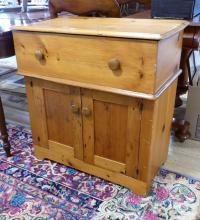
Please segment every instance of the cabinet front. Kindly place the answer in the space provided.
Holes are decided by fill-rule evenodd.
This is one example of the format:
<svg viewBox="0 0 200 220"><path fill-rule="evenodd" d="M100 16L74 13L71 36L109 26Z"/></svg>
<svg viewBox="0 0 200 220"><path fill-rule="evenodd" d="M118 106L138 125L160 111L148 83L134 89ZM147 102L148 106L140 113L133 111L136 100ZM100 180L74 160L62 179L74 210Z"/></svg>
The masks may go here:
<svg viewBox="0 0 200 220"><path fill-rule="evenodd" d="M139 136L141 120L140 105L140 100L133 98L101 92L83 89L82 90L82 107L83 127L84 161L86 162L102 168L133 177L137 177L138 154Z"/></svg>
<svg viewBox="0 0 200 220"><path fill-rule="evenodd" d="M66 158L74 157L78 159L83 159L82 132L82 124L80 112L81 105L80 94L80 88L71 87L40 80L28 78L26 81L27 91L29 98L29 105L31 116L31 120L33 135L34 144L38 146L42 151L42 148L47 148L49 153L54 153L56 159L56 154L60 154L62 151L62 155Z"/></svg>
<svg viewBox="0 0 200 220"><path fill-rule="evenodd" d="M94 166L132 177L137 178L138 172L138 159L139 139L141 123L141 100L136 98L129 97L74 87L53 83L47 81L30 78L26 78L27 91L31 116L31 120L36 156L50 158L56 161L65 162L70 165L70 161L74 158Z"/></svg>

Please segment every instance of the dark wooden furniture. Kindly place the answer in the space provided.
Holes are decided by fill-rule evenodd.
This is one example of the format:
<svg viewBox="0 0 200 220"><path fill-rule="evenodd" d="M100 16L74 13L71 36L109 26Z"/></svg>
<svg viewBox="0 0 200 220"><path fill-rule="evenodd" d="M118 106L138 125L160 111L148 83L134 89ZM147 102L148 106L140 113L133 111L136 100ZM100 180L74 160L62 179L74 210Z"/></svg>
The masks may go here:
<svg viewBox="0 0 200 220"><path fill-rule="evenodd" d="M151 8L151 0L138 0L137 2L141 5L143 5L143 7L147 10Z"/></svg>
<svg viewBox="0 0 200 220"><path fill-rule="evenodd" d="M15 55L13 39L12 33L8 24L8 26L2 25L4 24L1 20L0 25L1 23L0 30L0 58L6 58ZM10 144L8 140L8 136L5 119L2 102L0 96L0 129L1 137L3 141L3 147L8 157L11 156L10 149Z"/></svg>
<svg viewBox="0 0 200 220"><path fill-rule="evenodd" d="M4 113L3 108L2 102L1 100L1 96L0 99L0 129L1 137L3 141L3 147L6 153L6 154L8 157L11 156L11 151L10 153L11 148L10 144L8 140L8 135L6 126Z"/></svg>
<svg viewBox="0 0 200 220"><path fill-rule="evenodd" d="M57 17L58 13L65 11L66 11L73 14L80 15L87 15L96 16L117 17L121 17L122 14L127 14L123 12L127 10L128 10L127 5L128 4L132 2L134 2L134 0L49 0L49 6L51 17L52 18L53 18Z"/></svg>
<svg viewBox="0 0 200 220"><path fill-rule="evenodd" d="M182 51L180 68L182 69L182 73L179 77L177 89L176 100L176 105L174 106L178 107L182 105L182 101L180 97L180 96L188 91L189 83L191 84L191 80L192 76L190 69L189 62L190 55L192 54L194 50L198 50L199 49L200 41L200 23L196 17L196 21L190 21L190 23L188 27L184 30L183 41L183 47ZM189 138L190 137L189 128L189 124L187 121L178 119L174 119L173 124L173 129L174 127L176 137L181 141L183 141ZM150 19L151 17L151 10L146 10L139 12L129 17L138 18L146 18Z"/></svg>
<svg viewBox="0 0 200 220"><path fill-rule="evenodd" d="M63 11L65 11L78 15L88 15L96 13L94 14L97 16L105 15L109 17L119 17L120 15L120 11L118 5L117 5L115 0L95 0L97 1L91 0L49 0L49 5L50 13L52 18L57 17L57 14Z"/></svg>
<svg viewBox="0 0 200 220"><path fill-rule="evenodd" d="M192 54L195 50L197 51L199 50L200 42L200 22L191 22L189 26L185 29L184 34L183 43L183 47L181 61L181 67L183 71L183 74L179 77L177 94L176 101L176 107L180 106L182 105L182 101L180 97L183 94L187 92L189 85L192 85L193 74L191 72L190 68L189 59Z"/></svg>
<svg viewBox="0 0 200 220"><path fill-rule="evenodd" d="M49 18L49 13L45 12L40 12L34 13L36 12L32 13L0 13L0 59L9 57L15 55L15 54L12 31L11 30L11 26L19 24L26 24L38 21L38 20L42 20L46 18ZM8 140L8 136L6 128L5 117L2 104L1 97L0 98L0 130L3 141L3 146L5 150L7 156L11 156L10 149L10 144Z"/></svg>
<svg viewBox="0 0 200 220"><path fill-rule="evenodd" d="M199 50L200 42L200 22L191 22L189 26L185 29L183 39L183 48L181 58L181 62L180 66L183 71L179 78L178 83L176 98L176 107L180 107L183 103L180 97L180 96L184 94L188 91L189 85L193 85L193 74L191 73L190 66L190 58L192 54L193 54L195 50ZM183 141L189 138L190 136L189 128L190 126L189 122L185 121L184 119L180 120L181 119L175 119L173 123L173 126L175 130L175 134L177 138L181 141Z"/></svg>
<svg viewBox="0 0 200 220"><path fill-rule="evenodd" d="M12 33L9 28L2 29L1 27L0 32L0 58L4 58L9 57L15 55L15 53L14 49Z"/></svg>
<svg viewBox="0 0 200 220"><path fill-rule="evenodd" d="M17 13L11 12L13 13L0 13L0 58L5 58L16 55L15 54L13 40L13 38L11 28L13 25L26 24L32 23L35 22L46 19L48 19L50 16L48 12L21 13Z"/></svg>

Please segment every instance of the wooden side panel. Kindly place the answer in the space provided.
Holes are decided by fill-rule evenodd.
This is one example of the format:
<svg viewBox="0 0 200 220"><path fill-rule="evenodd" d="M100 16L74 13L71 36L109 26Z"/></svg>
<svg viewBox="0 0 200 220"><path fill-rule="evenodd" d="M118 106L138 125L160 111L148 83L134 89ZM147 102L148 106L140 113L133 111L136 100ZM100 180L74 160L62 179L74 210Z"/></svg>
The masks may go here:
<svg viewBox="0 0 200 220"><path fill-rule="evenodd" d="M139 179L150 184L153 178L156 174L159 168L166 160L167 156L170 137L170 131L172 122L174 107L176 90L177 84L177 79L155 102L144 100L144 107L142 115L142 122L140 138L139 164Z"/></svg>
<svg viewBox="0 0 200 220"><path fill-rule="evenodd" d="M84 160L99 167L106 168L113 171L123 173L127 175L136 177L138 161L139 138L141 114L139 110L139 105L137 99L102 92L87 90L82 90L82 108L86 107L91 110L91 114L88 118L83 115L83 126L84 148Z"/></svg>
<svg viewBox="0 0 200 220"><path fill-rule="evenodd" d="M158 45L157 64L156 82L155 85L155 92L159 90L163 84L164 84L179 70L180 62L182 47L182 38L183 32L180 32L171 37L160 41Z"/></svg>
<svg viewBox="0 0 200 220"><path fill-rule="evenodd" d="M14 32L15 46L17 56L18 68L19 73L30 76L32 74L38 77L49 77L53 81L53 79L78 81L84 83L91 83L97 85L106 86L114 88L126 89L128 90L153 94L155 79L157 52L157 41L128 39L106 37L82 36L41 33ZM116 71L112 71L109 67L108 62L113 59L117 59L120 63L120 69ZM35 58L35 51L39 49L43 52L43 60L40 62Z"/></svg>

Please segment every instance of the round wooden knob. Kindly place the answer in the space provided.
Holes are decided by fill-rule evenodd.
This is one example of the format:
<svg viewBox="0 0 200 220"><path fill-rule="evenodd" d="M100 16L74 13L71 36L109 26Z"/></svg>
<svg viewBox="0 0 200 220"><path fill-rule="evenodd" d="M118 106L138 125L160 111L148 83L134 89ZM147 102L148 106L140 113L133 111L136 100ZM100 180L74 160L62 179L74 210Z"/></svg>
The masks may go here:
<svg viewBox="0 0 200 220"><path fill-rule="evenodd" d="M41 62L41 61L45 60L45 58L44 51L41 49L36 49L35 54L36 59Z"/></svg>
<svg viewBox="0 0 200 220"><path fill-rule="evenodd" d="M89 117L91 114L91 110L89 108L85 107L83 107L82 110L82 114L87 117Z"/></svg>
<svg viewBox="0 0 200 220"><path fill-rule="evenodd" d="M109 68L113 71L115 71L119 70L121 65L119 60L115 58L111 59L108 63Z"/></svg>
<svg viewBox="0 0 200 220"><path fill-rule="evenodd" d="M78 114L80 113L80 110L78 106L74 104L72 104L71 107L73 113Z"/></svg>

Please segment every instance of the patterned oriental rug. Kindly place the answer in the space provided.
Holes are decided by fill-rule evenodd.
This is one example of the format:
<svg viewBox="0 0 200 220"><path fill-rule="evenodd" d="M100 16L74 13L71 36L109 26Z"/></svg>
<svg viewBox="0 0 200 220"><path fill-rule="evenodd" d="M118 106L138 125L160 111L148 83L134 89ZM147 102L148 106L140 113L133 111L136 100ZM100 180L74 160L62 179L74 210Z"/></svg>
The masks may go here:
<svg viewBox="0 0 200 220"><path fill-rule="evenodd" d="M162 169L159 174L154 180L151 192L147 198L141 198L125 188L60 164L46 160L45 161L37 160L33 155L31 132L21 127L16 127L8 125L13 156L7 159L2 148L2 142L0 139L0 220L5 220L9 219L16 220L65 220L87 220L91 219L98 220L133 220L158 220L162 219L166 220L170 219L175 220L193 220L198 219L197 214L199 209L200 199L200 181L193 178L187 177Z"/></svg>

